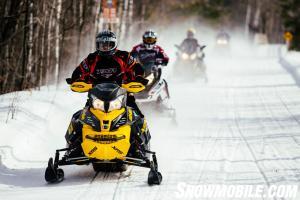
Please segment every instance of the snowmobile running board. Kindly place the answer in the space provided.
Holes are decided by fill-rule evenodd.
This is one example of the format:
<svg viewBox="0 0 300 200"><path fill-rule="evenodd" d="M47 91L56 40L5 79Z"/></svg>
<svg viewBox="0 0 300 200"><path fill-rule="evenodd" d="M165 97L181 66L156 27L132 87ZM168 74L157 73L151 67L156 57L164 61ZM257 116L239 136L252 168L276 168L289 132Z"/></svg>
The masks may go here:
<svg viewBox="0 0 300 200"><path fill-rule="evenodd" d="M60 149L56 150L54 162L54 167L56 168L59 166L76 164L77 165L87 165L91 163L114 163L131 165L148 168L153 168L157 169L157 161L156 157L155 152L150 151L146 150L145 152L153 155L152 156L154 166L152 166L150 161L148 158L144 157L144 159L135 158L131 157L127 157L126 156L124 160L121 160L117 159L108 161L106 160L100 160L83 156L81 157L67 158L67 156L64 156L60 161L59 158L59 152L67 151L71 149L68 148L63 148L65 149Z"/></svg>

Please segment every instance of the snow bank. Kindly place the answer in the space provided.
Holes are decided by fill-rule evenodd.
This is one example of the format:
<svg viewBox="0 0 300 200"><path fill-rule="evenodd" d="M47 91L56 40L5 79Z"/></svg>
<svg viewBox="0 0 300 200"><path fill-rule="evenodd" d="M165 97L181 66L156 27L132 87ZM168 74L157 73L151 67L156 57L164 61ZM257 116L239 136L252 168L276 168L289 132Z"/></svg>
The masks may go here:
<svg viewBox="0 0 300 200"><path fill-rule="evenodd" d="M280 62L283 67L292 75L298 85L300 85L300 52L292 51L288 51L284 48L282 48L280 56Z"/></svg>

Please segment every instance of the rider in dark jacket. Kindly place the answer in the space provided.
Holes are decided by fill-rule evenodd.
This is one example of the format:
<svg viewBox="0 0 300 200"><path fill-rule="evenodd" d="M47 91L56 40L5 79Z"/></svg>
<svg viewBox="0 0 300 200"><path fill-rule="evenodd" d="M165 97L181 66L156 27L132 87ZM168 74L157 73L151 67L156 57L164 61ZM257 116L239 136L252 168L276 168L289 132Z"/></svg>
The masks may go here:
<svg viewBox="0 0 300 200"><path fill-rule="evenodd" d="M195 31L193 29L189 29L187 32L187 39L186 37L180 45L180 50L183 52L185 52L189 54L195 53L200 46L200 44L199 44L197 39L194 37Z"/></svg>

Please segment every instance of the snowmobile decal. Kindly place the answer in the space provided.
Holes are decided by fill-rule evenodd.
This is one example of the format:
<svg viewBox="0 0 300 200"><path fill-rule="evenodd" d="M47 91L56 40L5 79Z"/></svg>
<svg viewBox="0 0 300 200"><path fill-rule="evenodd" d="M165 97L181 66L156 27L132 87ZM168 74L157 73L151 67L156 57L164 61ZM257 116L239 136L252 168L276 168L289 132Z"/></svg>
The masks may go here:
<svg viewBox="0 0 300 200"><path fill-rule="evenodd" d="M96 145L88 154L90 155L94 153L97 149Z"/></svg>
<svg viewBox="0 0 300 200"><path fill-rule="evenodd" d="M120 154L123 154L123 152L115 146L111 147L117 152Z"/></svg>
<svg viewBox="0 0 300 200"><path fill-rule="evenodd" d="M129 121L132 121L133 119L133 114L132 116L133 112L132 114L132 109L128 109L128 117Z"/></svg>
<svg viewBox="0 0 300 200"><path fill-rule="evenodd" d="M104 135L100 134L102 135L95 135L94 137L89 135L86 136L87 139L90 139L98 143L103 144L109 144L114 143L118 141L126 138L126 136L124 135Z"/></svg>
<svg viewBox="0 0 300 200"><path fill-rule="evenodd" d="M74 129L72 123L70 123L68 129L68 134L72 134Z"/></svg>
<svg viewBox="0 0 300 200"><path fill-rule="evenodd" d="M85 155L91 158L96 158L100 160L108 160L119 159L123 160L128 152L130 147L130 135L131 129L129 125L125 125L114 131L104 131L98 132L92 129L93 128L87 125L83 125L82 133L83 135L83 141L81 144L83 151ZM100 142L90 139L99 137L96 135L107 135L103 137L114 137L113 135L121 137L123 139L116 140L113 142ZM88 153L96 146L97 148L93 154L91 155ZM120 151L117 152L112 146L116 146Z"/></svg>

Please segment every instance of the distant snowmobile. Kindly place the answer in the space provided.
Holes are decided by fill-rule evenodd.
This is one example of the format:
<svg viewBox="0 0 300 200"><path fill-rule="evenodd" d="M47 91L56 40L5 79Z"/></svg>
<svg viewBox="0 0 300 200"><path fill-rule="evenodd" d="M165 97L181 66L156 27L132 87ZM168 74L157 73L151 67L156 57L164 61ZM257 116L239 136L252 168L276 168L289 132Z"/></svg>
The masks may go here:
<svg viewBox="0 0 300 200"><path fill-rule="evenodd" d="M162 65L160 65L161 60L158 59L154 62L147 62L149 63L143 65L143 67L145 71L145 76L144 78L148 80L148 84L146 86L145 90L135 94L136 102L140 104L144 107L148 107L157 109L159 111L168 111L171 118L175 120L176 115L175 110L170 104L169 99L170 101L170 95L167 82L162 76Z"/></svg>
<svg viewBox="0 0 300 200"><path fill-rule="evenodd" d="M217 34L216 38L216 42L214 50L214 52L216 55L217 56L230 56L230 38L229 34L222 30L222 31Z"/></svg>
<svg viewBox="0 0 300 200"><path fill-rule="evenodd" d="M78 129L78 123L71 122L65 137L67 141L71 141L74 134L78 134L74 130L80 130L81 138L75 142L70 142L69 148L60 149L56 150L55 158L50 158L45 173L45 180L50 183L61 182L64 178L64 172L59 166L76 164L81 165L92 164L95 171L124 171L124 166L131 165L149 168L148 181L148 185L160 184L162 180L162 175L158 170L158 166L155 152L150 151L149 142L151 137L145 120L138 115L134 110L126 105L127 93L136 93L142 91L146 87L140 83L134 82L126 84L122 84L122 87L114 83L101 83L94 86L83 82L74 82L71 86L72 91L77 92L88 92L88 102L86 106L80 113L79 121L81 127ZM60 152L66 152L64 156L60 158Z"/></svg>
<svg viewBox="0 0 300 200"><path fill-rule="evenodd" d="M207 46L199 46L196 51L183 51L178 44L174 46L178 49L176 62L175 62L174 66L173 75L176 77L185 77L189 80L194 80L198 78L204 79L204 83L208 81L206 71L206 66L204 62L204 59L205 55L203 49Z"/></svg>

